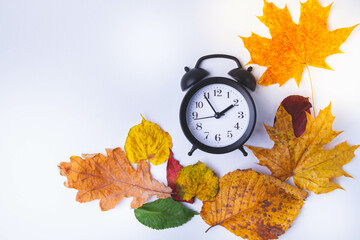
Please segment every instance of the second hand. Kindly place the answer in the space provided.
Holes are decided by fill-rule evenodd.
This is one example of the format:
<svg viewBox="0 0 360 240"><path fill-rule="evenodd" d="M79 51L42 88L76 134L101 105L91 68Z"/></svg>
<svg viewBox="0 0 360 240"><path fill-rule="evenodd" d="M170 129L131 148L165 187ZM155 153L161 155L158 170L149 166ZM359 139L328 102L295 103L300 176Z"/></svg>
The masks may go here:
<svg viewBox="0 0 360 240"><path fill-rule="evenodd" d="M210 118L214 118L216 116L212 115L214 116L210 116L198 118L197 118L193 120L198 120Z"/></svg>

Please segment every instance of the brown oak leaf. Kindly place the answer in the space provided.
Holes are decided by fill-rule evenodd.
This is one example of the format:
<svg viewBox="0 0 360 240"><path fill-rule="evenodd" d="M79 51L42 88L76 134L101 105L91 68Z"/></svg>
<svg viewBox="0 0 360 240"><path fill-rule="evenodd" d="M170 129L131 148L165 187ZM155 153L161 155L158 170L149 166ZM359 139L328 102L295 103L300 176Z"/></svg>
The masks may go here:
<svg viewBox="0 0 360 240"><path fill-rule="evenodd" d="M248 240L257 240L276 239L286 231L299 213L304 201L308 194L307 192L290 185L273 177L248 169L246 170L236 170L227 174L219 180L219 191L216 196L208 201L204 202L200 215L206 223L210 225L209 229L217 225L221 225L236 235Z"/></svg>
<svg viewBox="0 0 360 240"><path fill-rule="evenodd" d="M137 164L137 171L133 168L123 151L119 147L112 150L107 149L107 157L101 154L95 154L83 155L84 159L77 156L72 156L69 162L63 162L59 164L60 174L66 176L67 180L64 186L77 189L76 200L82 203L91 201L96 199L100 199L100 208L104 211L114 208L117 203L125 197L133 197L131 204L131 208L137 208L141 206L152 196L156 196L159 198L166 198L170 196L172 189L152 178L150 171L149 165L144 159Z"/></svg>

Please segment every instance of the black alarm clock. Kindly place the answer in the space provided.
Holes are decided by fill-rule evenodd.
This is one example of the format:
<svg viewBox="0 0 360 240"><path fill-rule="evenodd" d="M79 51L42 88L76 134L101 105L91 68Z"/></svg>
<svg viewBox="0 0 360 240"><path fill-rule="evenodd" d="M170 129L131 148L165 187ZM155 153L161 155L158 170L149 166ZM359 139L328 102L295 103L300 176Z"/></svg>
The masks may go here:
<svg viewBox="0 0 360 240"><path fill-rule="evenodd" d="M252 68L244 69L237 58L229 55L219 54L214 54L201 57L197 62L193 69L185 67L186 72L181 81L181 88L183 91L188 90L181 104L180 111L180 123L184 133L187 138L193 145L188 155L191 156L193 152L197 149L210 153L219 154L226 153L238 149L247 157L247 153L244 149L243 146L253 132L256 120L256 108L253 100L247 89L254 91L256 87L256 81L254 77L251 73ZM206 78L210 73L199 66L203 61L212 58L224 58L233 60L237 64L237 68L233 69L228 73L232 78L220 77L212 77Z"/></svg>

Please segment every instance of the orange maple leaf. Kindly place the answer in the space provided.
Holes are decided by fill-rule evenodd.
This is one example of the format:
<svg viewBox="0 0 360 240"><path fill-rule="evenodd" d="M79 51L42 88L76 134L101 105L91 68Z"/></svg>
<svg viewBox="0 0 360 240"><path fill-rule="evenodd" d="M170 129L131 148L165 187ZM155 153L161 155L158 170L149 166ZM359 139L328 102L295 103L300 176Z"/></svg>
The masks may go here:
<svg viewBox="0 0 360 240"><path fill-rule="evenodd" d="M304 201L308 194L306 191L297 188L275 178L264 174L258 173L250 169L245 170L236 170L227 174L219 180L219 191L217 195L204 203L200 214L203 219L211 228L217 225L221 225L236 235L248 240L257 240L276 239L286 231L299 213Z"/></svg>
<svg viewBox="0 0 360 240"><path fill-rule="evenodd" d="M299 24L294 23L286 6L283 10L273 5L275 4L264 1L263 16L259 17L260 21L268 27L272 38L265 38L253 33L250 37L241 37L245 47L249 50L251 57L249 64L257 64L268 68L258 81L260 85L267 86L273 84L279 83L280 86L293 77L296 81L297 85L299 86L305 66L312 66L327 69L331 69L325 61L326 57L333 54L342 53L339 48L346 40L350 34L357 25L350 27L337 29L331 32L327 28L327 19L331 8L331 4L325 7L321 6L318 0L309 0L301 5L301 11Z"/></svg>
<svg viewBox="0 0 360 240"><path fill-rule="evenodd" d="M152 178L150 171L149 165L144 159L137 164L137 171L133 168L125 154L119 147L113 150L107 150L107 157L101 154L95 154L83 155L85 159L77 156L72 156L69 162L62 162L59 166L61 175L67 176L67 180L65 186L79 190L75 199L80 202L88 202L96 199L100 199L100 207L103 211L111 209L124 197L133 197L131 204L131 208L137 208L141 206L147 201L150 196L156 196L159 198L166 198L170 196L172 189L159 182Z"/></svg>
<svg viewBox="0 0 360 240"><path fill-rule="evenodd" d="M351 177L341 167L350 162L355 155L354 152L360 145L351 146L344 142L339 144L331 149L325 149L322 147L330 142L342 132L332 131L332 125L335 118L331 113L331 105L321 111L316 119L307 113L307 120L306 131L299 137L295 137L293 129L291 115L280 105L276 115L276 121L273 127L265 126L270 138L274 141L274 145L272 149L248 146L259 160L259 164L268 167L271 171L273 176L285 181L289 178L293 177L294 182L298 187L312 191L316 193L326 193L342 187L331 181L331 178L344 176Z"/></svg>

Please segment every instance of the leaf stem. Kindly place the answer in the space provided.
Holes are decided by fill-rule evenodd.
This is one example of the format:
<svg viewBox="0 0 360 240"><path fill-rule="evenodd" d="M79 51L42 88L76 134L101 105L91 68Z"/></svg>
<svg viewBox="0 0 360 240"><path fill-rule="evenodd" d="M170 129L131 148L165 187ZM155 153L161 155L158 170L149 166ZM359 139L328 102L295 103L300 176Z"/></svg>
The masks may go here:
<svg viewBox="0 0 360 240"><path fill-rule="evenodd" d="M314 97L313 85L311 76L309 68L307 64L305 64L306 67L308 72L311 86L312 99L312 103L313 111L314 118L316 118L315 104Z"/></svg>
<svg viewBox="0 0 360 240"><path fill-rule="evenodd" d="M213 227L217 225L219 224L217 224L212 226L211 226L204 232L206 233Z"/></svg>

